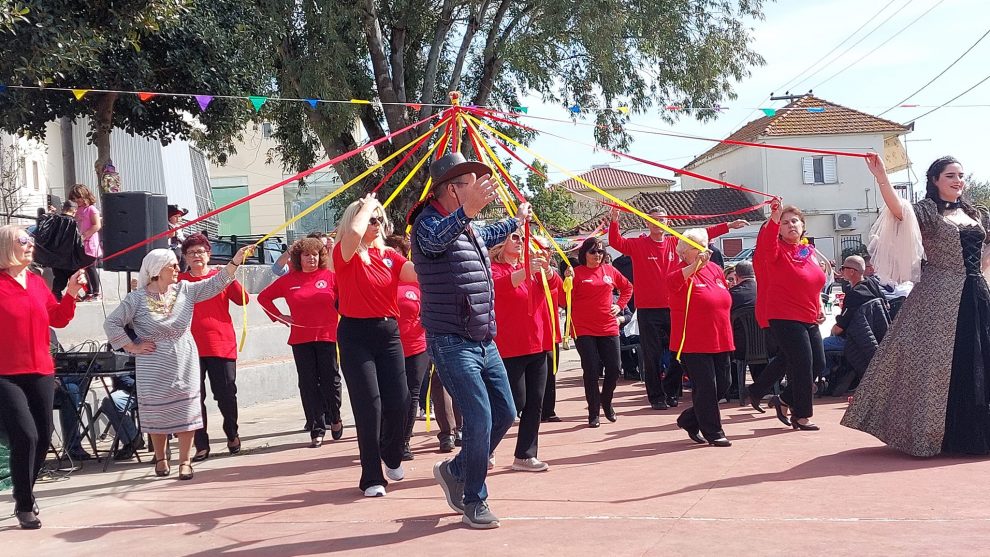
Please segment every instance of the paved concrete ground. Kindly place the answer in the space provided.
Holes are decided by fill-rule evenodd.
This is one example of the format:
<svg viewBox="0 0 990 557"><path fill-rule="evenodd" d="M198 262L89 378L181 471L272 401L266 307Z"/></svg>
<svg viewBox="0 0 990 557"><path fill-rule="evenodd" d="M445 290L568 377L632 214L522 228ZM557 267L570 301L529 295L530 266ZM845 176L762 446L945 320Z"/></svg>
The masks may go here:
<svg viewBox="0 0 990 557"><path fill-rule="evenodd" d="M354 428L348 426L344 439L317 449L307 449L308 435L299 431L303 417L297 400L268 403L243 410L241 423L244 455L215 457L196 466L196 479L184 483L170 478L155 478L150 464L116 464L105 474L94 463L63 481L42 483L38 488L44 529L30 532L16 529L12 517L0 522L1 555L217 555L238 557L343 553L421 555L716 555L983 554L990 543L990 461L974 458L915 459L888 449L866 435L838 426L846 400L817 399L815 420L823 427L819 433L786 430L770 413L759 415L734 403L723 405L724 428L734 445L730 448L697 447L674 424L676 412L644 410L643 384L621 381L616 400L619 422L588 430L575 351L564 352L558 407L564 422L543 425L539 455L552 465L548 472L536 474L510 471L514 429L497 452L497 468L489 475L490 505L503 521L498 531L473 531L449 511L430 471L439 456L435 440L418 421L413 444L417 459L406 464L407 479L390 485L386 498L364 499L356 486L359 474Z"/></svg>

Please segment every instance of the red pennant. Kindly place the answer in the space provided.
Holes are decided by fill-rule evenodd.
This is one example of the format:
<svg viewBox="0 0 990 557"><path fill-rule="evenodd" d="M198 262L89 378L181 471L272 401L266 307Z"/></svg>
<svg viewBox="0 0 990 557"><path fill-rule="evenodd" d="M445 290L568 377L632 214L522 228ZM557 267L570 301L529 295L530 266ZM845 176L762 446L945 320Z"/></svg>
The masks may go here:
<svg viewBox="0 0 990 557"><path fill-rule="evenodd" d="M415 110L419 110L421 109L423 105L419 103L407 103L406 107L407 106Z"/></svg>
<svg viewBox="0 0 990 557"><path fill-rule="evenodd" d="M146 92L141 92L137 93L138 98L143 102L146 102L155 96L156 96L156 93Z"/></svg>

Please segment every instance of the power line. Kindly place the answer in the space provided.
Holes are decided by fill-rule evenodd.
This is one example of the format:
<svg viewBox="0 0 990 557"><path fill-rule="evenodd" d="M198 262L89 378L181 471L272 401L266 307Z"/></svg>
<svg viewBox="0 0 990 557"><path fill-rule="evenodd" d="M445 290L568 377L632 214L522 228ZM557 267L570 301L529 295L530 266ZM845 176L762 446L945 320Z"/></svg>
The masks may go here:
<svg viewBox="0 0 990 557"><path fill-rule="evenodd" d="M844 72L881 48L919 21L946 0L940 0L933 5L905 26L900 29L887 39L862 56L840 70L823 81L813 87L816 89Z"/></svg>
<svg viewBox="0 0 990 557"><path fill-rule="evenodd" d="M882 116L907 101L928 87L965 57L971 51L985 38L990 34L990 28L983 35L950 64L930 80L918 89L903 99L899 101L889 108L877 115Z"/></svg>
<svg viewBox="0 0 990 557"><path fill-rule="evenodd" d="M988 75L975 84L958 95L927 112L908 121L907 124L910 124L942 108L963 96L990 79L990 75Z"/></svg>
<svg viewBox="0 0 990 557"><path fill-rule="evenodd" d="M838 56L829 63L821 66L814 72L792 86L795 87L809 80L833 63L840 59L882 27L894 17L903 11L903 10L915 0L908 0L906 2L889 15L875 27L846 49Z"/></svg>

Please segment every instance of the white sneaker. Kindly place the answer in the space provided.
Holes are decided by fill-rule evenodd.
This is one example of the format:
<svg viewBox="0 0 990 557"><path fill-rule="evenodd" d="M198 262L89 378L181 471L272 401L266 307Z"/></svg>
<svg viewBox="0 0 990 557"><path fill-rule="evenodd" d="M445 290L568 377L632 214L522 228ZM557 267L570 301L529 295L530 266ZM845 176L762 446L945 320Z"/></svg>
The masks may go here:
<svg viewBox="0 0 990 557"><path fill-rule="evenodd" d="M364 497L381 497L386 495L386 492L384 486L378 485L373 485L364 490Z"/></svg>
<svg viewBox="0 0 990 557"><path fill-rule="evenodd" d="M534 457L530 458L524 459L515 458L511 468L511 470L533 472L539 472L549 470L549 466L546 462L541 461Z"/></svg>
<svg viewBox="0 0 990 557"><path fill-rule="evenodd" d="M404 470L401 463L397 468L393 469L386 466L385 474L388 479L395 481L400 481L404 479Z"/></svg>

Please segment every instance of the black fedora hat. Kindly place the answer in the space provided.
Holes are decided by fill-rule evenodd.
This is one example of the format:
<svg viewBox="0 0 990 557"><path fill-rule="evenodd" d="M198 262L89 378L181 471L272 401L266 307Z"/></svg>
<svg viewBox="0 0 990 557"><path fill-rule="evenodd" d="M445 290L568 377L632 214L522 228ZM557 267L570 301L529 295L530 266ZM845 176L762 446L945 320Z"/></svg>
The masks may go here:
<svg viewBox="0 0 990 557"><path fill-rule="evenodd" d="M492 174L491 168L484 164L476 161L469 161L459 152L453 152L443 156L435 161L431 163L429 170L432 180L434 186L441 184L459 176L472 173L479 177Z"/></svg>

